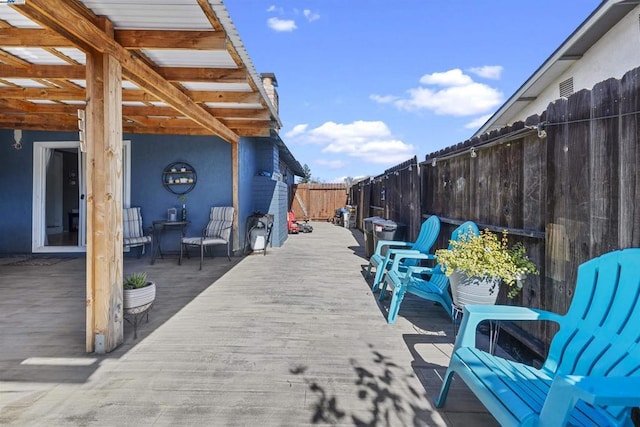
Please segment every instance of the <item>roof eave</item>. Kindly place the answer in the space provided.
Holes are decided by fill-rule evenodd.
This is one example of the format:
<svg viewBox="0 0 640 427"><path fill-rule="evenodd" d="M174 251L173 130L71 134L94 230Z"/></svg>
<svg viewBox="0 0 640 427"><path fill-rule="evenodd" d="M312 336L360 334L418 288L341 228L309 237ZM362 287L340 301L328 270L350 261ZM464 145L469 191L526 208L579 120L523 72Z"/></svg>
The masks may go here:
<svg viewBox="0 0 640 427"><path fill-rule="evenodd" d="M640 0L604 0L585 20L549 57L519 88L470 138L479 136L495 128L508 125L508 123L497 123L499 119L515 108L517 103L525 104L517 107L521 109L532 102L530 94L525 95L537 82L544 78L550 78L559 76L569 66L567 61L575 62L608 31L633 9L640 4ZM557 67L561 60L567 66Z"/></svg>

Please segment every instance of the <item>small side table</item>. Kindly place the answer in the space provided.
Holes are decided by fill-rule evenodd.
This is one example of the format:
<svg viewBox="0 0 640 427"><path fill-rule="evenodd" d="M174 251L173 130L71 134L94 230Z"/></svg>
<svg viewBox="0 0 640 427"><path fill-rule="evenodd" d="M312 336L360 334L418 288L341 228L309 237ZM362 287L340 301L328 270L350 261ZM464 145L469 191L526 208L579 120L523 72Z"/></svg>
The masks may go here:
<svg viewBox="0 0 640 427"><path fill-rule="evenodd" d="M163 253L161 246L164 233L168 230L175 230L180 232L180 245L181 243L181 238L185 236L185 230L190 221L178 221L158 220L152 221L152 243L151 264L154 264L156 257L159 255L161 259L164 259L164 254L168 254L167 250Z"/></svg>

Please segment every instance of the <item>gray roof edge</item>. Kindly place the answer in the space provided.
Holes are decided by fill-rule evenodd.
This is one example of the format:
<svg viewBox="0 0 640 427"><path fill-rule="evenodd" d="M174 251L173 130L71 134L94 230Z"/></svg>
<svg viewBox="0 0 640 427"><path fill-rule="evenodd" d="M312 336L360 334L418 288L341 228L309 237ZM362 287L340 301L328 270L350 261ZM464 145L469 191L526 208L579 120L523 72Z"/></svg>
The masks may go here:
<svg viewBox="0 0 640 427"><path fill-rule="evenodd" d="M241 39L239 33L232 20L222 0L208 0L221 23L232 45L236 50L245 65L250 76L265 102L271 114L275 119L280 129L282 125L278 112L275 107L271 102L264 88L261 77L257 72Z"/></svg>

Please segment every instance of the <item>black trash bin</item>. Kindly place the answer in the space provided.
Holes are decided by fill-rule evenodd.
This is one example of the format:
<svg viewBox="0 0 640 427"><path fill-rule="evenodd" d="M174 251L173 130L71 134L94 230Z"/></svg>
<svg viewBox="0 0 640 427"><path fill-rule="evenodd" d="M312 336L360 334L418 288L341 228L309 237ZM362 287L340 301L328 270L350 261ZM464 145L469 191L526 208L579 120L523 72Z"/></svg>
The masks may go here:
<svg viewBox="0 0 640 427"><path fill-rule="evenodd" d="M373 239L374 243L373 250L374 252L380 240L392 240L401 241L404 239L406 226L405 224L399 223L392 220L384 219L381 218L373 222L374 226ZM381 256L386 256L386 247L381 252Z"/></svg>
<svg viewBox="0 0 640 427"><path fill-rule="evenodd" d="M375 250L373 230L374 230L374 222L383 219L377 216L372 217L363 218L364 228L365 257L370 258L373 254Z"/></svg>

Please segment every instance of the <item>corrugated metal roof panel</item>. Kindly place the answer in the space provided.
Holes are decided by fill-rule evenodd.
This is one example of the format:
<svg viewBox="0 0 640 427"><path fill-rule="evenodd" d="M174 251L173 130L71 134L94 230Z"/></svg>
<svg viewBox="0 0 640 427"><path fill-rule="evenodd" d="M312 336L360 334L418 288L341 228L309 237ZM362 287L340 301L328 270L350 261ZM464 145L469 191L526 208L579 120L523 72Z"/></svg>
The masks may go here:
<svg viewBox="0 0 640 427"><path fill-rule="evenodd" d="M252 90L248 83L213 83L191 82L181 82L182 86L189 90L198 91L226 91L249 92L253 91Z"/></svg>
<svg viewBox="0 0 640 427"><path fill-rule="evenodd" d="M152 50L146 49L141 52L158 65L168 67L193 67L197 68L201 67L216 68L238 68L233 59L227 51L221 51L217 50L213 51L172 50Z"/></svg>
<svg viewBox="0 0 640 427"><path fill-rule="evenodd" d="M240 103L228 102L224 103L206 102L205 105L210 108L230 108L237 109L235 108L255 109L259 109L263 107L261 104L255 103Z"/></svg>
<svg viewBox="0 0 640 427"><path fill-rule="evenodd" d="M3 50L32 64L49 65L67 65L69 63L41 48L5 47Z"/></svg>
<svg viewBox="0 0 640 427"><path fill-rule="evenodd" d="M44 88L49 87L46 85L31 79L8 78L7 79L6 77L5 81L12 83L15 85L22 87L40 88Z"/></svg>
<svg viewBox="0 0 640 427"><path fill-rule="evenodd" d="M198 4L194 1L185 0L181 1L157 1L83 1L83 3L97 15L108 16L116 29L154 29L181 30L212 29Z"/></svg>

